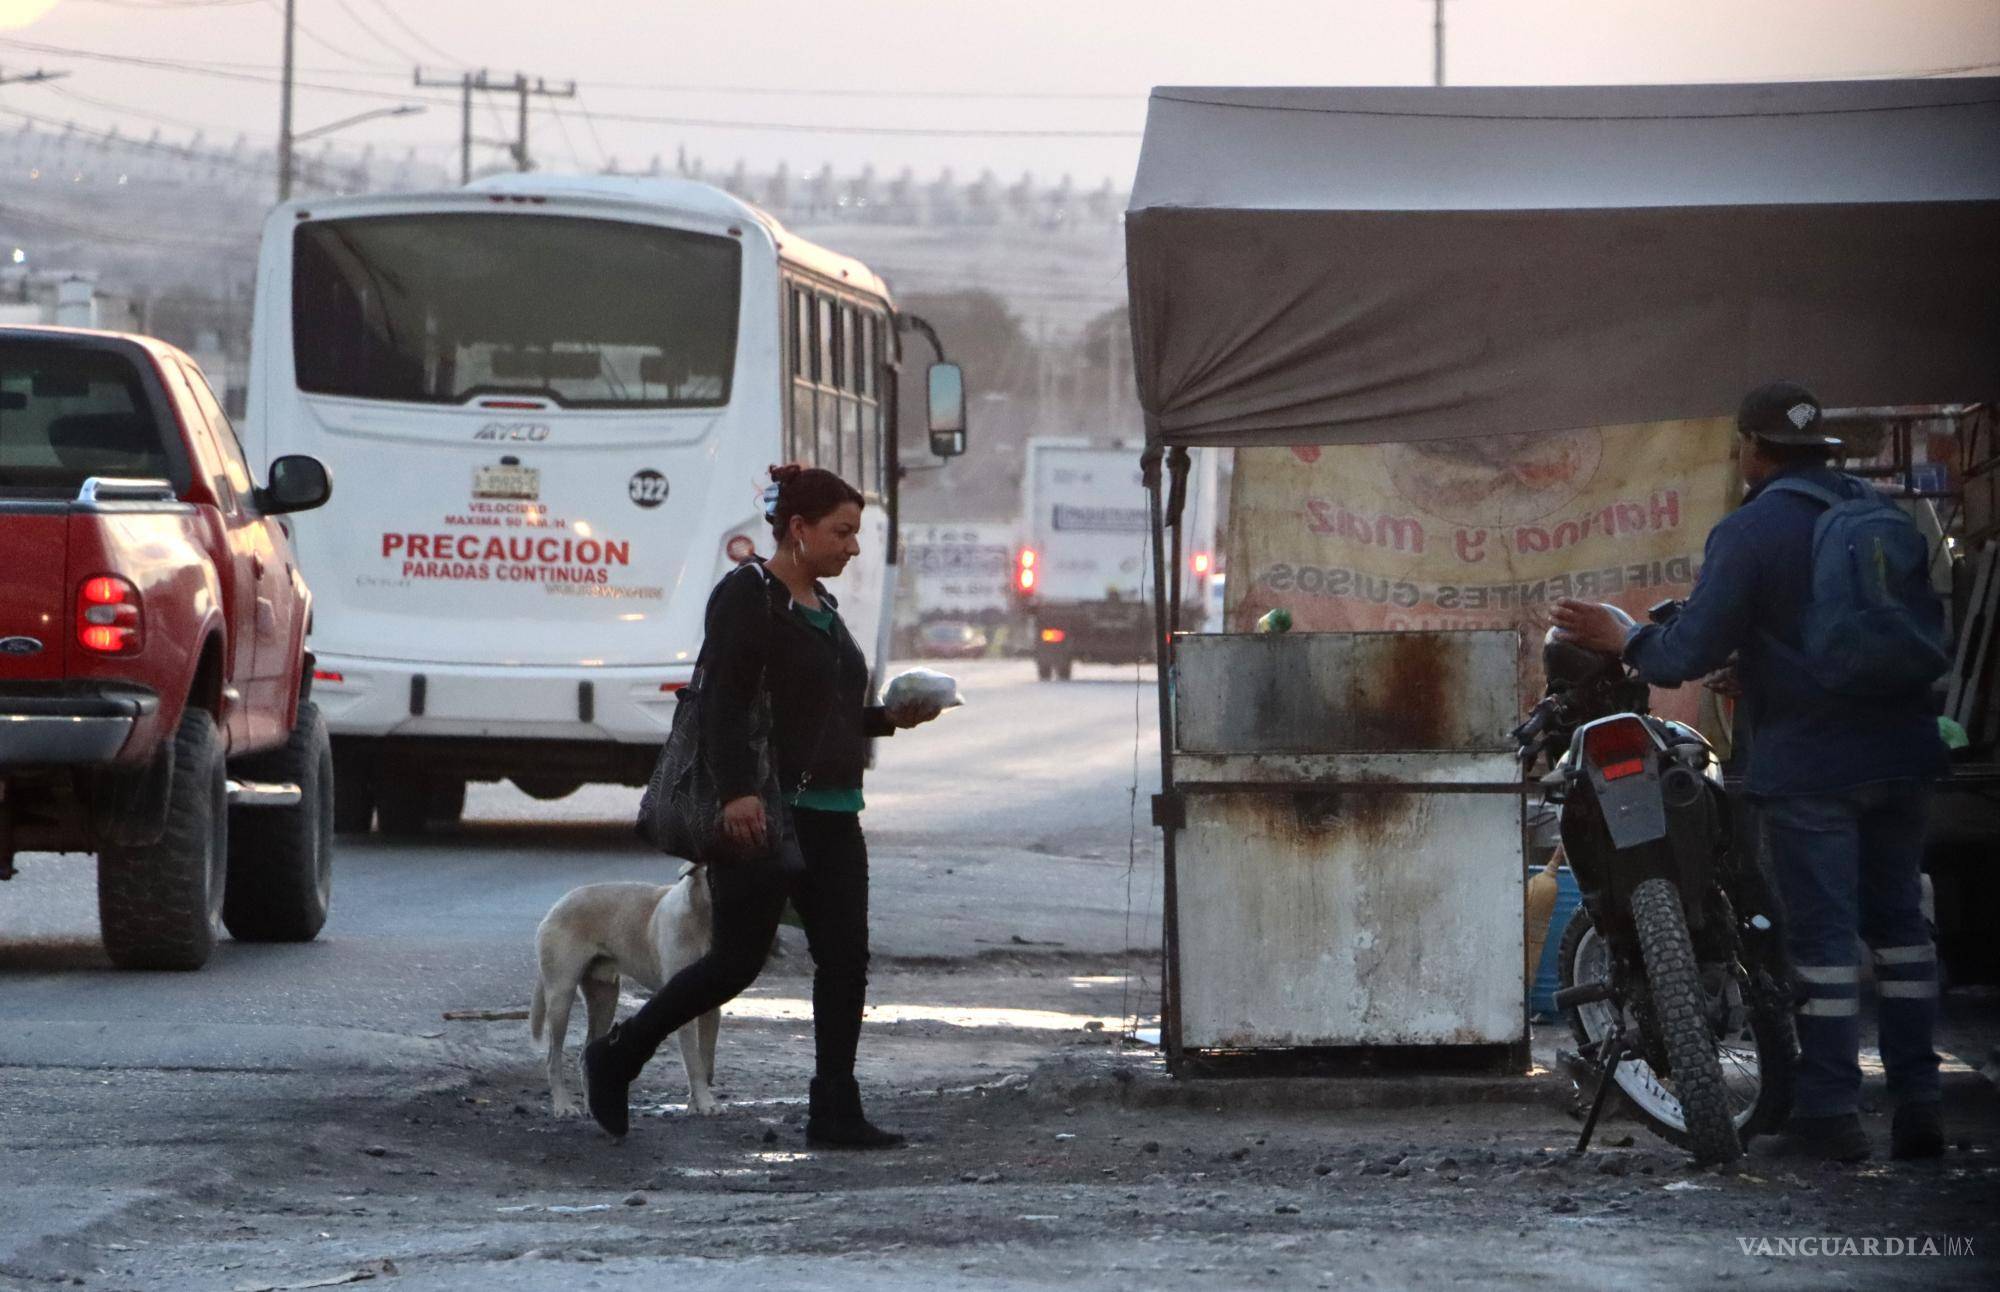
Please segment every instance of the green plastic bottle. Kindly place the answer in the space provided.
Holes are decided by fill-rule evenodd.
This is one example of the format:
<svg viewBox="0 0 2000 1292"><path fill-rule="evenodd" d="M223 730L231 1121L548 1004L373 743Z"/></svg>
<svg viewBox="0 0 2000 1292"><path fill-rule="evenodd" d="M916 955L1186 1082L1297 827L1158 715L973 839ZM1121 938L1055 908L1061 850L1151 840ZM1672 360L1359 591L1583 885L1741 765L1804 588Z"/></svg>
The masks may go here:
<svg viewBox="0 0 2000 1292"><path fill-rule="evenodd" d="M1289 632L1294 624L1291 612L1287 608L1279 607L1267 612L1257 620L1255 630L1260 633L1276 634Z"/></svg>

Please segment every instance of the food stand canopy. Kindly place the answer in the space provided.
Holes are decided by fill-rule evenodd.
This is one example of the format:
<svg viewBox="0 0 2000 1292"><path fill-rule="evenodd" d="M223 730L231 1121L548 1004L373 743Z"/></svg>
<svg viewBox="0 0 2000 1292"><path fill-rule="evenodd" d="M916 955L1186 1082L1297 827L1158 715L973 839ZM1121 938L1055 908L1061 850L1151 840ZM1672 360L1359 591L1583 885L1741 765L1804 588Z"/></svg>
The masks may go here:
<svg viewBox="0 0 2000 1292"><path fill-rule="evenodd" d="M1131 312L1140 393L1152 442L1232 446L1440 439L1731 414L1744 390L1780 375L1807 383L1830 407L1943 403L2000 395L2000 78L1732 85L1520 88L1155 89L1126 226Z"/></svg>

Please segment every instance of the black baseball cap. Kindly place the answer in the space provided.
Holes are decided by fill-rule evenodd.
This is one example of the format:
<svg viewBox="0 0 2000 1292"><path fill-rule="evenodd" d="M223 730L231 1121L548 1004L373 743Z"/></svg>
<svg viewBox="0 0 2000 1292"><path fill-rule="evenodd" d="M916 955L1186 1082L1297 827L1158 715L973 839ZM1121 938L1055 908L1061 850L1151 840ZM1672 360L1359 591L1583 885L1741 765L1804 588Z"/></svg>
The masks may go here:
<svg viewBox="0 0 2000 1292"><path fill-rule="evenodd" d="M1775 444L1806 446L1839 447L1840 439L1828 434L1823 422L1823 410L1819 401L1806 387L1790 381L1774 381L1755 388L1744 397L1738 411L1737 426L1739 433Z"/></svg>

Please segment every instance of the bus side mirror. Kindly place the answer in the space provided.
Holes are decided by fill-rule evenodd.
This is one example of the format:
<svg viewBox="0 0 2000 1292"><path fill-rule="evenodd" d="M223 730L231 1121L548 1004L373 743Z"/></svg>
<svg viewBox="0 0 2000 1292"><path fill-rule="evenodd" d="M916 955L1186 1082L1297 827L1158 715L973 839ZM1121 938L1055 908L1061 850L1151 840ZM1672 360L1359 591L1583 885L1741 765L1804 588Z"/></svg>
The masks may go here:
<svg viewBox="0 0 2000 1292"><path fill-rule="evenodd" d="M962 370L957 364L940 362L930 365L927 375L928 395L927 418L931 454L941 458L955 457L965 453L967 441L965 389Z"/></svg>

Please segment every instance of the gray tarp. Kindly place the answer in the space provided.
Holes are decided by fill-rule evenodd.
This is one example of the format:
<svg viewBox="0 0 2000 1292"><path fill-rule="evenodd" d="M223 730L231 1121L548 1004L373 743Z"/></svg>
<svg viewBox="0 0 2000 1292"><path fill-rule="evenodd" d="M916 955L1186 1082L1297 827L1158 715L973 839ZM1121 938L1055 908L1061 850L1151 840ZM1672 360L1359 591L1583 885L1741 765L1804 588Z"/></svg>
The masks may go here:
<svg viewBox="0 0 2000 1292"><path fill-rule="evenodd" d="M1436 439L1730 414L1747 388L1779 375L1806 382L1831 406L1944 403L2000 396L2000 78L1747 85L1408 89L1155 89L1126 227L1136 371L1151 438L1173 444L1246 445Z"/></svg>

